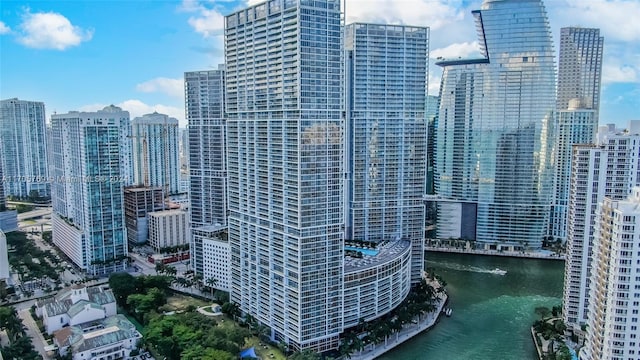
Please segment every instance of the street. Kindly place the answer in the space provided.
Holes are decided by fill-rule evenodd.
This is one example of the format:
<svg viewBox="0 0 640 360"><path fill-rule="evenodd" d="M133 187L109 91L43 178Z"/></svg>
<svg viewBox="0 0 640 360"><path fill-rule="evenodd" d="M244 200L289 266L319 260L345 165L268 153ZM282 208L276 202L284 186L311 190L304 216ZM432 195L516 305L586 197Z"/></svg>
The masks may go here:
<svg viewBox="0 0 640 360"><path fill-rule="evenodd" d="M36 323L32 317L28 309L23 309L18 311L18 314L26 328L26 335L32 339L32 343L35 349L45 360L49 358L44 348L46 344L43 336L40 332Z"/></svg>

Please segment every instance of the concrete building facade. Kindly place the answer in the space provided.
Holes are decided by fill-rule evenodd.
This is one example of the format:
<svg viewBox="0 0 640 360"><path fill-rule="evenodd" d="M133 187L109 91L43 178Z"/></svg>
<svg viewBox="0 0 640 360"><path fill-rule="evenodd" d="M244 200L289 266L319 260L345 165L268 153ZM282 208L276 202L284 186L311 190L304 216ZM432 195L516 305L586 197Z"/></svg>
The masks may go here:
<svg viewBox="0 0 640 360"><path fill-rule="evenodd" d="M204 264L213 260L204 258L204 250L203 237L194 235L199 227L226 226L227 222L227 176L226 153L226 124L224 107L225 91L225 75L224 66L220 65L218 70L185 72L185 108L188 125L186 142L188 146L188 179L190 226L192 230L190 247L192 267L197 274L204 277ZM203 230L200 234L209 233Z"/></svg>
<svg viewBox="0 0 640 360"><path fill-rule="evenodd" d="M593 256L597 222L598 206L606 197L612 200L624 200L630 193L633 186L640 186L640 180L637 170L640 165L640 121L632 121L627 132L616 130L613 125L600 127L595 145L574 145L573 152L570 194L569 198L564 289L563 298L563 315L565 323L577 331L588 322L592 287L591 281L594 271Z"/></svg>
<svg viewBox="0 0 640 360"><path fill-rule="evenodd" d="M174 210L170 210L151 212L148 215L149 229L149 244L155 251L160 252L163 248L180 246L189 244L188 213L179 209Z"/></svg>
<svg viewBox="0 0 640 360"><path fill-rule="evenodd" d="M124 189L125 220L127 231L127 238L129 245L141 245L148 241L148 219L147 214L155 211L162 210L165 206L165 200L163 196L163 189L158 187L131 186Z"/></svg>
<svg viewBox="0 0 640 360"><path fill-rule="evenodd" d="M271 328L273 340L286 342L291 350L312 349L320 352L337 348L343 327L342 309L344 212L342 186L344 169L343 156L344 152L342 120L342 40L340 0L272 0L231 13L225 19L225 46L228 172L229 238L231 250L231 270L230 297L240 308Z"/></svg>
<svg viewBox="0 0 640 360"><path fill-rule="evenodd" d="M600 203L596 219L591 277L589 312L585 346L581 350L581 358L587 360L640 360L640 331L638 322L640 315L640 254L640 187L635 187L631 195L626 200L617 200L607 197Z"/></svg>

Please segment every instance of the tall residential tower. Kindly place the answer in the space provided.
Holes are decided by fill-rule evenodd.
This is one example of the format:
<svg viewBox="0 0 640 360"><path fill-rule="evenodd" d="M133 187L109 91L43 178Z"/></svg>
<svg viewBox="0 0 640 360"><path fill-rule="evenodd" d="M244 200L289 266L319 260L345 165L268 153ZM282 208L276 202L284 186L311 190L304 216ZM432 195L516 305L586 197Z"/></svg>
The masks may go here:
<svg viewBox="0 0 640 360"><path fill-rule="evenodd" d="M50 187L48 182L45 113L44 102L19 100L14 98L0 101L0 144L2 148L0 161L2 162L4 191L7 196L12 196L26 198L34 192L39 196L49 197Z"/></svg>
<svg viewBox="0 0 640 360"><path fill-rule="evenodd" d="M412 278L414 282L419 282L424 266L424 229L425 209L423 201L426 184L427 138L425 113L428 61L429 28L420 27L355 23L345 27L346 71L346 115L345 138L347 183L345 187L346 225L346 240L352 239L378 242L402 240L412 242Z"/></svg>
<svg viewBox="0 0 640 360"><path fill-rule="evenodd" d="M567 109L557 111L556 115L555 130L556 135L554 144L553 161L555 170L554 175L554 191L553 206L550 215L550 223L549 236L555 240L565 241L567 236L567 220L570 191L571 161L573 153L573 146L580 144L593 144L596 140L596 135L598 128L595 110L587 109L582 101L576 98L570 101Z"/></svg>
<svg viewBox="0 0 640 360"><path fill-rule="evenodd" d="M179 177L180 173L178 139L178 120L165 115L155 112L132 119L132 130L133 172L135 184L150 187L162 187L165 196L179 193Z"/></svg>
<svg viewBox="0 0 640 360"><path fill-rule="evenodd" d="M564 110L568 108L571 100L575 98L579 99L586 109L596 110L596 123L598 119L597 113L599 109L603 51L603 45L604 39L600 35L599 29L575 27L566 27L561 29L560 42L557 97L557 110Z"/></svg>
<svg viewBox="0 0 640 360"><path fill-rule="evenodd" d="M599 33L599 29L573 27L561 28L556 111L556 129L557 134L554 155L554 166L555 170L553 203L550 219L549 235L551 239L565 241L567 237L567 216L569 196L569 183L571 148L573 144L594 144L598 121L603 50L603 38Z"/></svg>
<svg viewBox="0 0 640 360"><path fill-rule="evenodd" d="M589 314L585 345L581 350L581 359L590 360L640 360L640 325L638 321L640 315L640 254L640 187L635 187L627 199L619 200L605 197L600 205L596 220L591 278Z"/></svg>
<svg viewBox="0 0 640 360"><path fill-rule="evenodd" d="M480 9L472 12L476 21L482 56L476 59L443 60L437 63L444 70L440 90L440 106L436 132L435 191L438 196L438 238L463 238L476 241L488 248L515 248L528 247L539 248L547 229L552 181L551 152L553 112L555 108L555 75L554 52L546 11L541 0L485 0Z"/></svg>
<svg viewBox="0 0 640 360"><path fill-rule="evenodd" d="M640 121L631 121L628 132L616 131L613 125L600 127L595 145L577 145L573 147L573 154L571 176L571 185L568 210L567 241L563 303L563 315L565 323L578 331L589 319L591 283L594 271L593 258L596 236L594 232L597 222L598 207L605 197L614 200L624 200L631 193L632 187L640 185L640 177L637 170L640 166ZM606 308L601 308L600 312L607 312Z"/></svg>
<svg viewBox="0 0 640 360"><path fill-rule="evenodd" d="M343 247L344 224L342 190L344 167L342 84L342 42L340 0L271 0L230 14L225 20L225 44L229 190L229 239L231 246L231 300L240 304L240 308L271 328L273 339L288 343L291 350L310 348L320 351L336 348L342 331Z"/></svg>
<svg viewBox="0 0 640 360"><path fill-rule="evenodd" d="M228 252L228 242L219 236L224 232L220 229L227 225L227 189L226 140L225 133L226 129L224 105L225 77L224 65L215 70L185 72L185 107L188 124L188 137L190 214L191 238L190 248L193 270L206 281L214 277L220 284L228 283L228 279L221 279L219 274L214 276L210 266L205 267L207 249L218 248Z"/></svg>
<svg viewBox="0 0 640 360"><path fill-rule="evenodd" d="M130 183L131 153L129 113L115 106L109 106L97 112L70 112L66 114L54 114L51 118L51 152L52 200L53 210L52 219L53 241L77 266L91 274L102 274L124 269L126 255L128 254L123 199L123 188Z"/></svg>

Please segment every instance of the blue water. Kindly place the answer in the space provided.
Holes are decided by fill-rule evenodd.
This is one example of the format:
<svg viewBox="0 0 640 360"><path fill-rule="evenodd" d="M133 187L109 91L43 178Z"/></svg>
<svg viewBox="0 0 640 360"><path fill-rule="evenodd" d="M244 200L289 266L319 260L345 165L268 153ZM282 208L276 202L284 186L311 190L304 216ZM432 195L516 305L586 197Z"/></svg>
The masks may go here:
<svg viewBox="0 0 640 360"><path fill-rule="evenodd" d="M371 249L365 249L357 248L349 246L345 246L345 250L357 251L360 252L365 255L372 256L376 256L379 252L379 250Z"/></svg>
<svg viewBox="0 0 640 360"><path fill-rule="evenodd" d="M563 285L564 265L563 261L538 260L452 254L426 253L426 266L432 268L445 279L450 299L448 306L453 309L452 317L442 317L437 325L429 331L419 335L380 357L375 360L533 360L538 358L531 338L530 327L539 316L535 312L535 308L542 306L550 308L561 303Z"/></svg>

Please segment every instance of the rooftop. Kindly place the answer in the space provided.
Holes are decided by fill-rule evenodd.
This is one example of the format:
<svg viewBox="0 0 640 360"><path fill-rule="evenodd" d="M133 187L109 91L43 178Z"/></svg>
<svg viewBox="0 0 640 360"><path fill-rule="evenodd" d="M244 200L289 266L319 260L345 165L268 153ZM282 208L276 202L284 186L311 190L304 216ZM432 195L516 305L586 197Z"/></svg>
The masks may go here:
<svg viewBox="0 0 640 360"><path fill-rule="evenodd" d="M390 242L376 248L379 252L376 256L371 256L364 254L362 258L357 258L345 257L345 265L344 269L345 273L353 272L377 266L399 257L407 249L411 247L411 242L403 240L397 240L399 241Z"/></svg>
<svg viewBox="0 0 640 360"><path fill-rule="evenodd" d="M142 337L135 327L124 315L120 314L98 321L83 325L70 326L62 329L54 333L55 338L60 347L72 346L74 353L81 352L120 342L123 340Z"/></svg>

